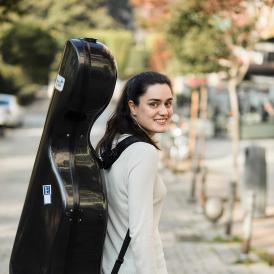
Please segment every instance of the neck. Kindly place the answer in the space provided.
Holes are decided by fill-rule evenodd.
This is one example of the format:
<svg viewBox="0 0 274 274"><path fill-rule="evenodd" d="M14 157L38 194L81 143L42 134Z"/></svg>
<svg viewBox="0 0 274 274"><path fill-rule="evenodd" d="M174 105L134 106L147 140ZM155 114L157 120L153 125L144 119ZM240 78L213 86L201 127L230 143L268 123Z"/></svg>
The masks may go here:
<svg viewBox="0 0 274 274"><path fill-rule="evenodd" d="M132 118L138 127L143 131L151 138L153 138L154 134L154 133L148 131L139 124L137 120L133 115Z"/></svg>

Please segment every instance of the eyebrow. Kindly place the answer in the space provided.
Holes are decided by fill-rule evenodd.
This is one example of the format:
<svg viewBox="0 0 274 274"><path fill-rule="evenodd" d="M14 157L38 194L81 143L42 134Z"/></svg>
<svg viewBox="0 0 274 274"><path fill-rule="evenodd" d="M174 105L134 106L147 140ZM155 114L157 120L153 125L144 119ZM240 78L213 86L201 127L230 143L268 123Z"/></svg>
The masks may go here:
<svg viewBox="0 0 274 274"><path fill-rule="evenodd" d="M153 98L151 99L147 100L149 101L153 101L159 102L163 101L160 99ZM172 97L165 100L166 101L171 101L174 99Z"/></svg>

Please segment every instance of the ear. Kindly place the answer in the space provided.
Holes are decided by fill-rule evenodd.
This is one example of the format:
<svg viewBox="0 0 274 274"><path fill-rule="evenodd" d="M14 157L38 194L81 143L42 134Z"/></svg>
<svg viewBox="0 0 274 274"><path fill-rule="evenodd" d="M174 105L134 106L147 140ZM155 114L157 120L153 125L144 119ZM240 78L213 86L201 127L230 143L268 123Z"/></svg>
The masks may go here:
<svg viewBox="0 0 274 274"><path fill-rule="evenodd" d="M129 100L128 103L129 108L132 115L135 116L136 114L136 106L132 100Z"/></svg>

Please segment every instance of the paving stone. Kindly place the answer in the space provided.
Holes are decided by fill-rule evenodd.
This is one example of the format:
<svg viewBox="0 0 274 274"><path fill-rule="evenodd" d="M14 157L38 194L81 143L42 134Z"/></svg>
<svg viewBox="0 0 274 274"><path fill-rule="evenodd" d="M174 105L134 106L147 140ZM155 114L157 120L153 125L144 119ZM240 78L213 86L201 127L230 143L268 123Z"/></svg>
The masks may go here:
<svg viewBox="0 0 274 274"><path fill-rule="evenodd" d="M160 226L167 265L169 274L262 274L267 274L274 273L274 269L264 264L257 262L249 265L243 264L235 264L241 254L241 247L240 243L220 243L210 240L215 236L221 235L219 227L211 224L198 209L197 205L188 203L189 188L186 181L190 178L189 174L177 176L169 172L162 170L162 175L165 182L167 181L168 196L164 207ZM169 177L165 181L165 176Z"/></svg>

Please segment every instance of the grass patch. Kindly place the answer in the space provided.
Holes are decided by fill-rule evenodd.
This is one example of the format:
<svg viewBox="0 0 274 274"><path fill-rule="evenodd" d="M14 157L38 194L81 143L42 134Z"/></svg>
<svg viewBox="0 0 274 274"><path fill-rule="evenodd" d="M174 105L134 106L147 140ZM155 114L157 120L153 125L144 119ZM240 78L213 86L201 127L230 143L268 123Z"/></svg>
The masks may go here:
<svg viewBox="0 0 274 274"><path fill-rule="evenodd" d="M264 252L259 251L261 252L256 252L256 253L259 258L270 266L274 266L274 254L270 254L270 253L263 251Z"/></svg>
<svg viewBox="0 0 274 274"><path fill-rule="evenodd" d="M192 234L186 235L188 234L178 234L180 235L176 235L176 240L179 242L202 242L204 240L200 235Z"/></svg>
<svg viewBox="0 0 274 274"><path fill-rule="evenodd" d="M241 243L243 240L238 236L222 236L218 235L218 236L213 237L212 242L219 243Z"/></svg>
<svg viewBox="0 0 274 274"><path fill-rule="evenodd" d="M251 264L256 263L256 261L247 256L245 257L243 257L238 259L233 263L238 264L242 264L247 265Z"/></svg>

